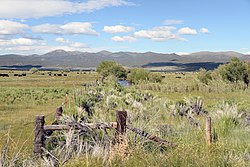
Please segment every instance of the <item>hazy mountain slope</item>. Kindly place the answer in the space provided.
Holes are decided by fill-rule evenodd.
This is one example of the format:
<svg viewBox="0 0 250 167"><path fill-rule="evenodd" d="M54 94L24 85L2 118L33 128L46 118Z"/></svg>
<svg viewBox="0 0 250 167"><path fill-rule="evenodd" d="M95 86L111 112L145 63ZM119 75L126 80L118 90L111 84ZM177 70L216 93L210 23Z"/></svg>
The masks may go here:
<svg viewBox="0 0 250 167"><path fill-rule="evenodd" d="M214 62L221 61L227 61L231 59L233 57L244 58L245 56L246 55L236 52L231 51L227 52L199 52L193 53L187 56L190 58L195 59L199 59L201 61L216 61Z"/></svg>
<svg viewBox="0 0 250 167"><path fill-rule="evenodd" d="M125 66L134 67L148 66L160 64L183 64L187 63L210 62L226 62L233 57L238 57L245 60L250 60L250 56L235 52L201 52L193 53L189 55L181 56L174 53L170 54L163 54L151 52L140 53L134 52L116 52L114 53L106 51L102 51L95 53L72 51L57 50L50 52L43 55L30 55L26 56L13 54L5 55L0 56L0 66L25 65L40 65L44 67L68 67L73 68L82 67L80 68L96 67L101 61L106 60L113 60Z"/></svg>

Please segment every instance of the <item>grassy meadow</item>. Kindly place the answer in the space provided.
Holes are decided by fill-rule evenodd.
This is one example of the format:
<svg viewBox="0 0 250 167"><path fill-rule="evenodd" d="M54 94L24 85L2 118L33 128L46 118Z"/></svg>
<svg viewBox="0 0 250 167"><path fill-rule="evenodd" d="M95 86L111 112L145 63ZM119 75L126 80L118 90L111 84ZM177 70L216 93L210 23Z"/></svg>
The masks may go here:
<svg viewBox="0 0 250 167"><path fill-rule="evenodd" d="M250 125L247 125L246 119L250 114L250 91L243 83L233 84L217 81L213 81L207 85L198 81L196 73L160 73L164 77L161 83L152 83L144 82L128 87L121 87L115 83L113 78L109 78L104 85L85 88L82 84L94 82L99 76L95 73L85 73L69 72L66 77L49 76L47 71L34 74L27 72L27 77L14 77L12 72L9 77L0 77L0 132L1 150L5 150L6 142L9 138L9 151L7 160L12 161L13 155L19 155L15 166L54 166L48 159L36 164L28 158L32 156L34 119L36 115L46 115L46 124L52 124L56 108L65 102L65 95L68 94L69 103L64 107L65 113L62 123L73 119L78 120L77 114L89 122L107 122L115 120L115 110L128 110L130 120L134 126L156 135L174 144L174 147L162 146L143 138L128 131L124 145L124 151L121 146L121 155L113 151L114 146L110 143L113 132L104 133L96 130L92 133L102 137L95 139L74 139L65 137L67 147L62 147L59 154L58 149L51 150L51 154L58 155L57 162L60 166L250 166ZM193 110L189 107L198 99L203 101L204 115L198 115L191 113L197 125L190 121L187 117L180 114L182 108ZM207 145L205 139L205 116L212 116L213 142L211 146ZM79 111L76 107L85 104L90 106L93 116L88 117L85 111ZM79 144L83 141L84 145L80 148ZM14 71L14 73L24 73L21 71ZM1 73L9 73L9 71L1 71ZM76 148L69 147L75 144ZM9 162L5 164L11 166Z"/></svg>
<svg viewBox="0 0 250 167"><path fill-rule="evenodd" d="M89 72L78 74L76 72L66 73L69 75L67 77L49 76L47 71L43 71L35 74L33 74L28 71L12 71L15 73L10 73L7 71L1 71L1 73L9 73L10 76L11 77L0 77L0 129L1 147L5 142L7 133L12 139L12 146L19 148L25 142L23 149L29 153L32 153L33 134L34 124L34 119L36 115L45 115L46 117L47 123L51 123L53 121L56 108L60 106L65 100L65 96L67 92L71 98L74 87L82 87L83 84L92 82L96 79L97 75L95 74L89 74ZM26 72L27 76L23 77L14 77L14 74L21 74ZM57 74L62 72L53 72ZM46 75L41 75L44 73ZM73 100L72 103L73 106Z"/></svg>

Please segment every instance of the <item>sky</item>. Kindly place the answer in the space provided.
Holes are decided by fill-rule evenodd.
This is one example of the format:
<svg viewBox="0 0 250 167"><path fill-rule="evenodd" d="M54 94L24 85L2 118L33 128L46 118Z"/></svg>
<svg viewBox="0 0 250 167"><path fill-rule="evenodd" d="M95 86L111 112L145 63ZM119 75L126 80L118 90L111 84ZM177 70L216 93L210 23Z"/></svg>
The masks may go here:
<svg viewBox="0 0 250 167"><path fill-rule="evenodd" d="M26 55L31 54L43 54L58 49L63 49L67 51L98 52L104 50L115 52L123 51L138 52L146 52L171 53L185 54L202 51L234 51L242 53L250 53L250 0L0 0L0 55L13 53Z"/></svg>

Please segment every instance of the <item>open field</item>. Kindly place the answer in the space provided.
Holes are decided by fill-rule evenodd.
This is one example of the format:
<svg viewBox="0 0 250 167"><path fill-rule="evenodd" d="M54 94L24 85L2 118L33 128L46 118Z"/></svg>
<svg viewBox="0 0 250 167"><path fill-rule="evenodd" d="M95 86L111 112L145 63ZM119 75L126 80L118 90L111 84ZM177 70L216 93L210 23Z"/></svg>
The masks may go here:
<svg viewBox="0 0 250 167"><path fill-rule="evenodd" d="M65 97L66 93L69 93L69 97L71 98L74 87L79 88L83 84L90 83L96 79L97 75L92 73L93 74L77 74L76 72L72 72L66 77L53 76L49 76L47 72L43 71L36 74L32 74L27 71L12 71L15 73L9 73L9 71L1 71L1 73L8 73L11 77L0 77L0 132L1 144L6 141L4 136L9 130L11 136L16 144L19 146L26 142L25 147L30 154L32 150L34 121L35 115L45 115L48 122L52 121L54 117L54 113L57 107L61 105L65 101ZM21 74L25 72L28 75L24 77L14 77L14 74ZM43 72L46 75L42 75ZM73 104L73 100L71 103Z"/></svg>
<svg viewBox="0 0 250 167"><path fill-rule="evenodd" d="M9 77L0 77L0 135L1 147L3 146L9 132L11 139L12 152L21 148L26 156L32 155L33 139L34 119L36 115L46 115L46 124L51 124L54 118L55 109L65 101L65 94L69 93L69 104L64 108L69 113L75 113L76 109L75 105L81 103L88 101L91 96L102 97L101 101L95 101L93 105L94 117L89 119L92 121L101 120L106 122L115 120L115 110L125 110L129 111L132 122L135 126L157 135L177 145L175 148L162 148L146 140L140 139L136 145L133 133L127 133L130 155L124 159L121 157L105 160L105 150L101 145L98 152L92 152L89 154L78 155L64 165L69 166L180 166L250 166L250 129L246 122L246 116L250 114L250 90L240 83L236 85L225 83L218 81L214 82L209 85L204 85L197 80L197 73L191 73L179 74L173 73L162 73L164 77L162 83L142 83L126 88L116 88L113 83L99 87L92 87L87 90L84 89L83 84L95 81L99 76L95 73L78 74L75 72L69 72L67 77L50 76L44 71L45 75L37 74L32 74L26 71L27 77L14 77L12 72ZM203 100L203 107L212 118L213 134L213 138L214 142L211 147L207 146L205 140L205 116L195 116L195 121L200 122L198 127L193 125L184 117L178 115L178 104L184 104L188 105L193 99L198 97ZM73 101L74 91L80 92L84 90L85 94L77 94L77 101ZM159 130L160 125L168 125L167 129ZM132 105L135 100L141 104L137 106ZM177 111L177 115L172 116L172 111ZM13 73L23 73L20 70ZM1 73L8 73L8 71L1 71ZM124 103L128 99L128 105ZM150 98L145 100L145 96Z"/></svg>

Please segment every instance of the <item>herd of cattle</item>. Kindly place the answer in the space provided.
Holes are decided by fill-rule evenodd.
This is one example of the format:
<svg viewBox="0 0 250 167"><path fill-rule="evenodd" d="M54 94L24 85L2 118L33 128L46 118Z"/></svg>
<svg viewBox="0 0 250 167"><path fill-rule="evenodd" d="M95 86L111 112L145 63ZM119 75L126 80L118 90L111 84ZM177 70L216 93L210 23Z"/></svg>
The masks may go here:
<svg viewBox="0 0 250 167"><path fill-rule="evenodd" d="M48 73L49 76L60 76L58 77L64 76L68 76L68 74L62 73L57 73L51 74L53 73ZM25 73L17 73L19 74L15 73L12 75L15 77L24 77L28 75ZM0 73L0 77L10 77L11 75L7 73ZM37 74L44 75L45 75L45 73L39 73Z"/></svg>

